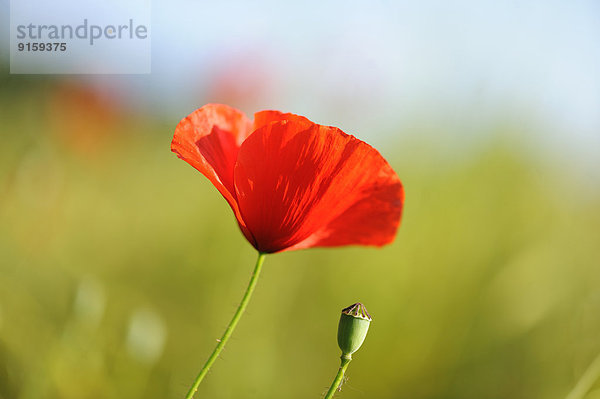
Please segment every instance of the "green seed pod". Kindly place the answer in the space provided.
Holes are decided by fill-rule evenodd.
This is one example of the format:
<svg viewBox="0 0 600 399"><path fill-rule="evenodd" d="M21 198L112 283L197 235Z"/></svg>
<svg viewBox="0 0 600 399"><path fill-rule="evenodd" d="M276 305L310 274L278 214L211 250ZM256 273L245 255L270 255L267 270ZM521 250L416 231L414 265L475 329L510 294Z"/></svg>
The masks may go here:
<svg viewBox="0 0 600 399"><path fill-rule="evenodd" d="M372 319L365 307L362 303L356 303L344 309L343 308L339 323L338 332L338 344L342 352L342 357L351 359L351 355L359 349L364 341L367 334L370 323Z"/></svg>

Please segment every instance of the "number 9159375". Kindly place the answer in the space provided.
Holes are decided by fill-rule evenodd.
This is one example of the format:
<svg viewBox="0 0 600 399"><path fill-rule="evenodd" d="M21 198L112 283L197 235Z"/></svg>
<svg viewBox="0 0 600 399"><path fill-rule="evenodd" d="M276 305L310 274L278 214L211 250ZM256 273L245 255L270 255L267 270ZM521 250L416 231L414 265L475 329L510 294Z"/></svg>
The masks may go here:
<svg viewBox="0 0 600 399"><path fill-rule="evenodd" d="M41 43L33 42L28 42L24 43L20 42L17 46L18 51L33 51L33 52L37 51L41 52L46 51L59 51L63 52L67 50L67 46L66 43L52 42L39 42Z"/></svg>

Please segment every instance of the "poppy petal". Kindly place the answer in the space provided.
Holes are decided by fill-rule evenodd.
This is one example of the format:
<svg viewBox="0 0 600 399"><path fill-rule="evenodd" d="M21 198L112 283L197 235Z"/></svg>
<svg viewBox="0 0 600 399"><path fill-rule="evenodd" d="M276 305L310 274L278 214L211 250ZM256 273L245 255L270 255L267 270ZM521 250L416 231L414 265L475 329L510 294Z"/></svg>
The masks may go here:
<svg viewBox="0 0 600 399"><path fill-rule="evenodd" d="M239 211L233 182L234 168L240 146L252 130L252 123L242 112L226 105L214 104L208 104L195 111L180 121L176 128L170 149L209 179L227 201L231 207L246 238L252 243L253 239L247 229Z"/></svg>
<svg viewBox="0 0 600 399"><path fill-rule="evenodd" d="M295 121L285 120L264 125L247 138L240 148L234 174L236 194L241 213L256 242L255 248L263 252L272 252L321 246L334 246L356 244L381 246L392 241L399 224L403 200L402 186L398 177L388 164L374 148L336 128Z"/></svg>
<svg viewBox="0 0 600 399"><path fill-rule="evenodd" d="M310 120L302 116L290 113L284 113L279 111L271 110L264 110L254 114L254 126L253 130L257 130L261 127L273 122L282 121L286 120L304 123L311 125L314 124Z"/></svg>

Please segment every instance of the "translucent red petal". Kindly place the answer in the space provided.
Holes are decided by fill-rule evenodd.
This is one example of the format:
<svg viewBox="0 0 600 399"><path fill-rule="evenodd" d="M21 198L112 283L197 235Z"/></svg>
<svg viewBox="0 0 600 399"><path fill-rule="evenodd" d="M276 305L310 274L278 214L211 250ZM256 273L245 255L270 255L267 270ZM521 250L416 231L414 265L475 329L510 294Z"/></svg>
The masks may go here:
<svg viewBox="0 0 600 399"><path fill-rule="evenodd" d="M240 146L246 138L252 131L252 122L241 112L229 106L217 104L208 104L190 114L177 125L171 147L172 151L207 177L225 198L231 207L246 238L253 244L253 239L240 215L235 195L235 189L233 183L234 168Z"/></svg>
<svg viewBox="0 0 600 399"><path fill-rule="evenodd" d="M255 241L255 247L262 252L271 252L320 246L336 246L353 244L372 245L383 245L392 241L399 223L403 200L402 186L396 174L376 150L367 144L334 128L308 123L304 120L283 120L265 124L248 137L240 148L234 172L234 184L241 216Z"/></svg>
<svg viewBox="0 0 600 399"><path fill-rule="evenodd" d="M284 121L284 120L302 123L309 125L315 124L305 117L290 113L283 113L279 111L271 110L263 110L265 111L260 111L254 114L254 122L253 131L258 129L261 127L273 122Z"/></svg>

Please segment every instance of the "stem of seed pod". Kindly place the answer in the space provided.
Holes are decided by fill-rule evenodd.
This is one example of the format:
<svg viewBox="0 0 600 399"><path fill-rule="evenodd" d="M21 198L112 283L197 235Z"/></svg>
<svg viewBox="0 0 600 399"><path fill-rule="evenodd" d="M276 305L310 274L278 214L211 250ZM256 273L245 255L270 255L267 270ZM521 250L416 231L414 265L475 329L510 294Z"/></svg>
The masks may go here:
<svg viewBox="0 0 600 399"><path fill-rule="evenodd" d="M188 399L192 399L202 381L226 344L234 330L238 322L245 310L255 288L264 260L266 254L259 252L258 258L248 286L239 306L220 340L210 356L199 373L185 398Z"/></svg>
<svg viewBox="0 0 600 399"><path fill-rule="evenodd" d="M342 355L341 360L341 364L338 370L337 374L332 383L324 399L332 399L335 393L341 385L345 372L349 364L352 359L351 355Z"/></svg>

